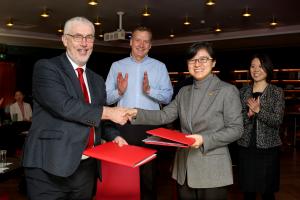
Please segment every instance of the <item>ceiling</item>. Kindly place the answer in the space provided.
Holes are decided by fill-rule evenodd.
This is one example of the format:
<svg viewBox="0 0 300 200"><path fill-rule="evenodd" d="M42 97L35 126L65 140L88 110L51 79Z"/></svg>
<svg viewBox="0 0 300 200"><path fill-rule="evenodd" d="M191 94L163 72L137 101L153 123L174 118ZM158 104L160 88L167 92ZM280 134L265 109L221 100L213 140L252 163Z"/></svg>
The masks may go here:
<svg viewBox="0 0 300 200"><path fill-rule="evenodd" d="M88 5L88 0L26 0L20 1L0 0L0 44L54 48L62 48L59 35L57 33L58 27L63 25L66 20L75 16L84 16L94 22L98 16L102 24L96 28L97 36L100 32L100 28L103 33L110 32L117 30L119 26L117 11L121 11L125 12L123 19L123 28L127 31L131 31L136 25L144 25L149 26L152 30L154 35L153 46L171 51L196 41L214 41L221 46L237 48L239 47L248 48L252 46L265 46L284 45L288 44L300 46L300 0L215 0L216 4L210 7L205 5L206 0L98 0L99 5L95 6ZM117 52L123 52L128 50L128 41L121 41L105 42L100 37L95 44L95 50L108 52L112 51ZM279 24L276 28L270 28L269 23L274 15ZM46 19L39 16L46 7L50 12L50 17ZM141 14L146 4L152 16L144 17ZM242 14L247 6L252 15L248 18L242 17ZM9 18L13 18L14 26L11 28L6 27L6 23ZM213 29L218 25L222 28L222 33L214 33ZM187 26L182 25L187 16L192 25ZM169 36L172 31L175 36L172 40Z"/></svg>

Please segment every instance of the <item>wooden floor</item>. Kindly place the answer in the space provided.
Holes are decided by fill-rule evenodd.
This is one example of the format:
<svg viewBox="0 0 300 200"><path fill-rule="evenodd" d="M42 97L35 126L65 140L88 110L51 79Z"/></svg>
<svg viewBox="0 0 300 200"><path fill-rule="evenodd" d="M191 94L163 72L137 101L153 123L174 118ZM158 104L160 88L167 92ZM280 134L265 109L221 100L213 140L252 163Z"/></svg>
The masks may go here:
<svg viewBox="0 0 300 200"><path fill-rule="evenodd" d="M276 200L300 200L300 146L296 148L286 146L282 148L281 159L281 182L280 191L276 195ZM158 157L158 172L157 176L158 194L159 197L158 200L174 200L176 190L175 183L170 177L170 164L172 161L172 155L168 153L162 153L160 157ZM22 188L20 190L19 184L22 178L20 174L18 175L6 180L2 180L0 183L0 200L8 199L13 200L26 200L27 198L25 194L21 192ZM235 181L234 185L230 186L228 196L228 200L238 200L242 199L242 193L238 190L238 186ZM233 166L234 172L236 171L236 166ZM260 199L259 195L256 199Z"/></svg>

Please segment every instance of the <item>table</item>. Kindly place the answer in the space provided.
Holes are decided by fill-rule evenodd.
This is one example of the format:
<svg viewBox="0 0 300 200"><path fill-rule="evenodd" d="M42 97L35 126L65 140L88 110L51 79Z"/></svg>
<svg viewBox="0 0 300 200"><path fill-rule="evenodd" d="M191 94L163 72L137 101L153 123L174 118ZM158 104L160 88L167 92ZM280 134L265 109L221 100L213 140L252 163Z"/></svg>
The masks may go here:
<svg viewBox="0 0 300 200"><path fill-rule="evenodd" d="M14 157L7 157L7 162L9 165L5 166L9 169L6 169L2 172L2 169L1 171L2 173L0 173L0 181L6 180L7 179L12 176L19 174L20 171L21 173L22 166L21 168L20 158ZM9 164L10 163L12 164Z"/></svg>

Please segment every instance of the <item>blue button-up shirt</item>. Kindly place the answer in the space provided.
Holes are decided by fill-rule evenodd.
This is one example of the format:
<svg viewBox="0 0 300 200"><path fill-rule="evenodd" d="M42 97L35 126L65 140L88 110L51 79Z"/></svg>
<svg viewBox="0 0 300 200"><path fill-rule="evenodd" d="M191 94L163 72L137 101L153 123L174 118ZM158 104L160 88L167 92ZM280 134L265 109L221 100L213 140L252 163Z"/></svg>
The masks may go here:
<svg viewBox="0 0 300 200"><path fill-rule="evenodd" d="M131 56L115 62L112 65L106 80L107 104L110 105L116 103L119 105L117 106L132 108L138 108L150 110L160 110L160 104L168 104L172 97L173 89L166 66L161 62L155 59L151 58L147 56L140 62L136 62L134 58ZM125 92L122 96L119 95L117 85L117 77L119 72L121 72L124 78L126 73L128 73L128 84L127 88ZM143 91L143 79L145 70L147 72L150 88L149 94L145 94Z"/></svg>

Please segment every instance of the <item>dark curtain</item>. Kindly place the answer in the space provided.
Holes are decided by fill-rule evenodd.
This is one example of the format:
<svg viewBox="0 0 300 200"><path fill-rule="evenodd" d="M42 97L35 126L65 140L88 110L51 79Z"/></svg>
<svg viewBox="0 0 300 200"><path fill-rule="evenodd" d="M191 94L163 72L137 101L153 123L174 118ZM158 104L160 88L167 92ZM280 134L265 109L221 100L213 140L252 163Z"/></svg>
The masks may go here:
<svg viewBox="0 0 300 200"><path fill-rule="evenodd" d="M4 101L1 107L3 108L6 106L10 105L14 100L14 93L16 89L16 68L14 63L8 62L0 62L0 98L4 97Z"/></svg>

